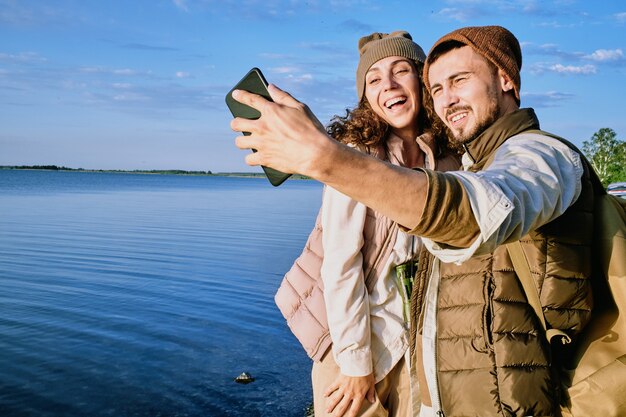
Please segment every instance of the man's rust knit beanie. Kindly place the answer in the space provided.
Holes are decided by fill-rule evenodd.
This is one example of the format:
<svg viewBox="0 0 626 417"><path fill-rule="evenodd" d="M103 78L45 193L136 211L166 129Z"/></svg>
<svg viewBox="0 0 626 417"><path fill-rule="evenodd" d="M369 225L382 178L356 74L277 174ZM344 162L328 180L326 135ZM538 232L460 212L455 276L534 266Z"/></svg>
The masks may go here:
<svg viewBox="0 0 626 417"><path fill-rule="evenodd" d="M457 41L473 48L478 53L488 60L510 77L514 85L514 94L519 104L521 83L520 72L522 65L522 56L520 44L516 37L508 30L500 26L483 26L481 27L467 27L455 30L439 39L433 46L430 51L426 60L423 72L423 78L427 88L430 90L430 85L428 79L428 72L430 64L432 64L431 57L433 53L443 44L449 41Z"/></svg>
<svg viewBox="0 0 626 417"><path fill-rule="evenodd" d="M405 31L395 31L391 33L373 33L360 39L358 43L360 58L357 69L356 78L356 84L358 99L362 100L365 89L365 76L370 67L378 61L384 58L392 56L399 56L419 62L424 63L426 57L424 51L419 45L412 41L411 35Z"/></svg>

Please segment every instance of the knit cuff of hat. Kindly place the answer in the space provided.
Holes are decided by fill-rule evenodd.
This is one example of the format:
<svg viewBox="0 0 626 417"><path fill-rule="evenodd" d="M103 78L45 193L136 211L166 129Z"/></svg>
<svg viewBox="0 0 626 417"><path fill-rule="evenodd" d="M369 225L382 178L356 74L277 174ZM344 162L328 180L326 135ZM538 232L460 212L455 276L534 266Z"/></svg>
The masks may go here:
<svg viewBox="0 0 626 417"><path fill-rule="evenodd" d="M448 41L456 41L471 47L474 51L486 59L502 71L510 78L514 85L514 94L519 104L521 81L520 74L522 62L521 48L518 41L512 33L503 27L497 26L484 26L482 27L467 27L456 30L444 36L434 44L429 53L429 59L426 59L423 72L423 79L427 89L430 91L430 84L428 74L429 68L432 63L430 58L435 50Z"/></svg>
<svg viewBox="0 0 626 417"><path fill-rule="evenodd" d="M375 44L370 46L361 56L357 70L357 93L359 101L363 98L365 87L365 76L370 67L379 60L392 56L399 56L423 63L425 60L425 54L421 47L411 40L411 39L399 36L392 36L378 40L374 40Z"/></svg>

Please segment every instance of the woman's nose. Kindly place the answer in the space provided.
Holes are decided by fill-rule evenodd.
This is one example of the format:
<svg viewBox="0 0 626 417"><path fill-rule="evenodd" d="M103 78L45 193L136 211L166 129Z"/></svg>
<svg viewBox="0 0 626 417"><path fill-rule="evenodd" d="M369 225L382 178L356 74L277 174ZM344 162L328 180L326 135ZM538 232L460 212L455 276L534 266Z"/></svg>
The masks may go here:
<svg viewBox="0 0 626 417"><path fill-rule="evenodd" d="M381 80L383 81L383 86L384 90L388 90L397 87L397 83L393 77L385 77Z"/></svg>

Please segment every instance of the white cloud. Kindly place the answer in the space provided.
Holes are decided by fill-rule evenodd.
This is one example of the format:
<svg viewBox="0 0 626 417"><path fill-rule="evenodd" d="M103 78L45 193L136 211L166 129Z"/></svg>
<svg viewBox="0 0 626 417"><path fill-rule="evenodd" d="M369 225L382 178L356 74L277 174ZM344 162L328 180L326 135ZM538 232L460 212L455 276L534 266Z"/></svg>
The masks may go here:
<svg viewBox="0 0 626 417"><path fill-rule="evenodd" d="M343 8L357 6L364 6L368 4L368 2L367 1L359 0L330 0L329 4L330 4L331 7L336 8ZM314 5L318 5L319 2L315 1L312 2Z"/></svg>
<svg viewBox="0 0 626 417"><path fill-rule="evenodd" d="M462 22L466 21L470 19L475 15L472 13L472 9L447 8L444 8L437 12L437 16L447 19L450 19Z"/></svg>
<svg viewBox="0 0 626 417"><path fill-rule="evenodd" d="M87 88L88 84L84 82L80 82L73 80L62 80L60 84L64 88L70 90L83 90Z"/></svg>
<svg viewBox="0 0 626 417"><path fill-rule="evenodd" d="M585 55L580 52L568 52L560 49L557 44L549 43L538 45L531 43L526 43L522 45L524 54L545 55L561 58L559 59L564 60L571 60L578 61Z"/></svg>
<svg viewBox="0 0 626 417"><path fill-rule="evenodd" d="M476 19L483 19L486 17L496 17L512 15L524 15L532 17L531 25L536 26L561 27L561 23L559 21L564 14L576 15L581 13L571 6L574 4L574 0L555 0L548 2L537 0L445 0L446 7L435 13L435 16L442 19L462 21L460 22ZM537 18L548 21L545 23L537 23Z"/></svg>
<svg viewBox="0 0 626 417"><path fill-rule="evenodd" d="M80 69L79 67L79 72L90 73L98 73L105 72L105 70L103 68L99 67L81 67Z"/></svg>
<svg viewBox="0 0 626 417"><path fill-rule="evenodd" d="M282 66L284 67L275 67L271 68L271 72L279 74L289 74L300 71L300 69L296 67Z"/></svg>
<svg viewBox="0 0 626 417"><path fill-rule="evenodd" d="M296 72L298 73L289 73L282 77L284 82L288 85L304 85L309 84L315 79L311 73L302 73Z"/></svg>
<svg viewBox="0 0 626 417"><path fill-rule="evenodd" d="M562 74L578 74L582 75L595 74L596 72L596 67L593 65L575 66L571 65L565 66L560 64L556 64L549 67L548 69L555 72Z"/></svg>
<svg viewBox="0 0 626 417"><path fill-rule="evenodd" d="M78 68L78 71L82 73L93 74L101 74L119 76L150 76L152 71L139 71L127 68L111 69L103 67L94 66L94 67L83 66L83 67Z"/></svg>
<svg viewBox="0 0 626 417"><path fill-rule="evenodd" d="M180 9L187 12L189 10L185 0L173 0L174 5Z"/></svg>
<svg viewBox="0 0 626 417"><path fill-rule="evenodd" d="M190 76L189 72L177 71L175 75L178 78L189 78Z"/></svg>
<svg viewBox="0 0 626 417"><path fill-rule="evenodd" d="M133 86L131 84L127 83L113 83L112 86L113 88L118 89L129 89Z"/></svg>
<svg viewBox="0 0 626 417"><path fill-rule="evenodd" d="M8 61L24 63L43 62L47 61L46 58L42 57L36 53L32 52L22 52L18 54L14 54L0 53L0 61Z"/></svg>
<svg viewBox="0 0 626 417"><path fill-rule="evenodd" d="M117 69L113 70L113 74L120 75L137 75L137 71L130 69L127 68L123 69Z"/></svg>
<svg viewBox="0 0 626 417"><path fill-rule="evenodd" d="M113 100L115 101L130 102L147 101L148 99L149 98L141 94L132 92L128 92L130 93L120 94L113 96Z"/></svg>
<svg viewBox="0 0 626 417"><path fill-rule="evenodd" d="M573 94L559 92L555 91L547 91L549 92L537 93L532 93L530 92L526 93L522 92L521 95L524 98L548 98L554 100L562 100L571 98Z"/></svg>
<svg viewBox="0 0 626 417"><path fill-rule="evenodd" d="M624 55L621 49L610 50L600 49L594 52L590 55L584 57L591 60L600 62L613 61L618 61L624 59Z"/></svg>
<svg viewBox="0 0 626 417"><path fill-rule="evenodd" d="M618 21L622 22L626 22L626 12L622 12L614 15L614 16Z"/></svg>
<svg viewBox="0 0 626 417"><path fill-rule="evenodd" d="M313 79L313 75L309 73L305 74L303 74L296 77L292 77L298 82L305 82L312 81Z"/></svg>
<svg viewBox="0 0 626 417"><path fill-rule="evenodd" d="M74 12L67 10L63 10L58 6L43 4L31 4L36 2L30 2L11 0L4 0L0 2L0 27L5 24L26 27L32 27L50 25L64 25L79 20L83 19Z"/></svg>
<svg viewBox="0 0 626 417"><path fill-rule="evenodd" d="M302 74L297 76L291 75L287 76L287 81L294 84L310 84L313 80L313 76L310 74Z"/></svg>
<svg viewBox="0 0 626 417"><path fill-rule="evenodd" d="M557 28L564 28L562 27L566 26L559 22L555 21L544 21L546 22L533 23L533 26L538 27Z"/></svg>
<svg viewBox="0 0 626 417"><path fill-rule="evenodd" d="M539 46L539 48L543 50L550 51L558 50L558 45L553 43L547 43Z"/></svg>
<svg viewBox="0 0 626 417"><path fill-rule="evenodd" d="M273 74L277 74L276 77L271 77L277 82L286 82L291 85L296 84L304 84L308 83L312 81L314 77L311 73L305 73L302 67L297 66L287 66L273 67L268 70Z"/></svg>
<svg viewBox="0 0 626 417"><path fill-rule="evenodd" d="M531 107L535 108L546 107L558 107L564 102L571 100L575 97L573 94L554 91L547 91L549 92L533 93L521 93L521 99L525 107Z"/></svg>

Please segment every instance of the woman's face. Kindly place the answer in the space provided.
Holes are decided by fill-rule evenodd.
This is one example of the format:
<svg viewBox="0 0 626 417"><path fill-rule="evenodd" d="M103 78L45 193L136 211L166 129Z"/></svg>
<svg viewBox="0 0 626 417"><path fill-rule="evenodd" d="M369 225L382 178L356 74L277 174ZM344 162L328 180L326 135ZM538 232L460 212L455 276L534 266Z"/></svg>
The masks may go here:
<svg viewBox="0 0 626 417"><path fill-rule="evenodd" d="M390 125L394 133L401 137L415 138L419 132L418 119L417 117L421 109L421 87L418 72L413 62L403 57L391 56L380 60L373 64L365 75L365 96L373 110L377 114Z"/></svg>

